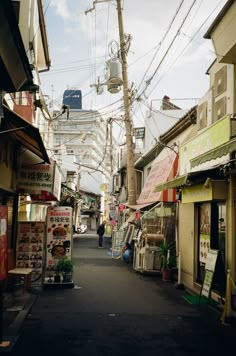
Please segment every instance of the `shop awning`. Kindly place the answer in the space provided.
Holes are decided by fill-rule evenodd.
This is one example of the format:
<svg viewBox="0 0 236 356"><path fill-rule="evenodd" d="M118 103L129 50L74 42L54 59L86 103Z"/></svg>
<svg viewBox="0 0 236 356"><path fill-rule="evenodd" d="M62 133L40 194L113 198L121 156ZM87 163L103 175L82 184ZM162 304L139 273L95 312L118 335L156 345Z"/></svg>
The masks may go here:
<svg viewBox="0 0 236 356"><path fill-rule="evenodd" d="M17 141L26 148L37 156L41 158L45 163L50 163L50 161L39 131L39 129L35 127L11 110L5 105L3 105L4 118L2 118L0 130L0 136L4 135L8 135Z"/></svg>
<svg viewBox="0 0 236 356"><path fill-rule="evenodd" d="M172 202L176 201L176 195L174 189L170 189L162 191L155 191L155 187L160 184L163 184L175 177L177 171L178 161L178 156L173 152L169 153L169 149L165 148L162 152L162 154L155 159L152 164L150 173L147 178L141 193L137 201L137 205L141 205L157 203L159 201L168 202Z"/></svg>
<svg viewBox="0 0 236 356"><path fill-rule="evenodd" d="M158 192L170 189L175 188L182 186L184 186L186 184L188 177L188 175L184 175L168 181L168 182L161 184L160 184L155 187L155 191Z"/></svg>
<svg viewBox="0 0 236 356"><path fill-rule="evenodd" d="M1 53L0 60L0 67L1 79L0 88L7 92L14 92L24 90L30 90L34 86L33 81L33 77L28 58L26 54L24 46L14 10L13 5L13 1L7 0L0 0L0 21L1 25L0 42Z"/></svg>
<svg viewBox="0 0 236 356"><path fill-rule="evenodd" d="M236 151L236 139L234 139L218 147L191 160L190 163L192 168L202 163L216 159L231 153L234 151Z"/></svg>
<svg viewBox="0 0 236 356"><path fill-rule="evenodd" d="M141 210L146 207L151 205L154 203L148 203L144 204L140 204L134 205L124 204L125 206L134 210Z"/></svg>

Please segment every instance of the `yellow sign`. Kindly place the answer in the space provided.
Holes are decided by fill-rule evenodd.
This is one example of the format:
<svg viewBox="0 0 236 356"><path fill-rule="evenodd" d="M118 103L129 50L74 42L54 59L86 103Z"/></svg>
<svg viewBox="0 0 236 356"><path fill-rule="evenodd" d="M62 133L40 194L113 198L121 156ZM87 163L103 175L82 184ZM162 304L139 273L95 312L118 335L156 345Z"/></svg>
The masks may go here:
<svg viewBox="0 0 236 356"><path fill-rule="evenodd" d="M100 191L101 191L105 192L107 189L107 184L103 183L105 184L101 184L100 187Z"/></svg>
<svg viewBox="0 0 236 356"><path fill-rule="evenodd" d="M179 151L179 174L184 175L190 171L190 160L199 156L229 141L230 121L228 117L222 118L224 119L219 120L205 130L201 133L191 139L187 142L180 146Z"/></svg>
<svg viewBox="0 0 236 356"><path fill-rule="evenodd" d="M185 187L182 192L182 203L199 202L204 201L208 201L212 200L213 196L213 192L211 184L210 186L206 188L204 185L205 184L200 184L190 187Z"/></svg>

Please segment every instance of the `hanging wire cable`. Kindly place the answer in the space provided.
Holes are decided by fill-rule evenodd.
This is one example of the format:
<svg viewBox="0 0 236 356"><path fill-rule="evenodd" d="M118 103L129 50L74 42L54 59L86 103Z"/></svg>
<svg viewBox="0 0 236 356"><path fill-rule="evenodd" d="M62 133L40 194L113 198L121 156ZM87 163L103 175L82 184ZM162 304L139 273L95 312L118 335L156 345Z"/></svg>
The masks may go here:
<svg viewBox="0 0 236 356"><path fill-rule="evenodd" d="M148 87L151 83L153 79L156 75L160 67L164 61L169 52L173 45L176 39L179 35L180 31L185 23L191 11L197 0L194 0L191 5L180 25L176 33L167 49L164 54L161 60L155 70L151 77L146 81L146 86L138 96L142 96L144 94Z"/></svg>
<svg viewBox="0 0 236 356"><path fill-rule="evenodd" d="M166 71L161 75L159 79L156 83L152 90L149 94L149 95L154 91L156 87L159 83L165 76L167 73L173 66L176 62L182 55L185 51L186 49L194 39L199 32L212 15L220 5L222 2L222 0L221 0L213 10L207 17L200 26L194 34L190 39L188 43L185 46L178 56L174 59ZM213 51L210 52L212 52L217 55L218 54Z"/></svg>
<svg viewBox="0 0 236 356"><path fill-rule="evenodd" d="M160 49L160 48L165 40L170 31L171 28L182 6L185 0L182 0L177 9L166 31L160 42L158 43L156 52L155 52L153 57L149 65L144 74L138 87L137 90L139 90L141 85L145 78L148 72L156 57Z"/></svg>

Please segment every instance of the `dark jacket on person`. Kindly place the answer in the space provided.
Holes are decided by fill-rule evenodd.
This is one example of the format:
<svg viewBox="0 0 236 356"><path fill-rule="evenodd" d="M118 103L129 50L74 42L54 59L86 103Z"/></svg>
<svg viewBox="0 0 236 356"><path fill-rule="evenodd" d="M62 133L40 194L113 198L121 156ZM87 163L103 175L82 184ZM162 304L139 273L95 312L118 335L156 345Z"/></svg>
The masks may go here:
<svg viewBox="0 0 236 356"><path fill-rule="evenodd" d="M105 225L104 224L100 224L97 230L97 234L100 235L104 235L105 231Z"/></svg>

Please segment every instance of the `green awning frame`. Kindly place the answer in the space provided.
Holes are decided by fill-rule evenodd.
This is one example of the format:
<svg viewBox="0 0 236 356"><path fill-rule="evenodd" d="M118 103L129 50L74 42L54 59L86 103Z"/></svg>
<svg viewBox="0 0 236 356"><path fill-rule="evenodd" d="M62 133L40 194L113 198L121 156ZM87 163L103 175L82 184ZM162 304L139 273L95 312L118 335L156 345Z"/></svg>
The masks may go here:
<svg viewBox="0 0 236 356"><path fill-rule="evenodd" d="M178 187L183 186L186 184L188 177L188 175L184 175L168 181L162 184L160 184L156 186L154 191L157 192L158 192L174 188Z"/></svg>
<svg viewBox="0 0 236 356"><path fill-rule="evenodd" d="M233 153L231 152L236 151L236 139L231 141L230 141L214 149L195 158L190 160L191 168L192 168L199 165L200 164L214 159L219 158L228 154Z"/></svg>

